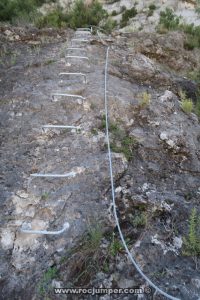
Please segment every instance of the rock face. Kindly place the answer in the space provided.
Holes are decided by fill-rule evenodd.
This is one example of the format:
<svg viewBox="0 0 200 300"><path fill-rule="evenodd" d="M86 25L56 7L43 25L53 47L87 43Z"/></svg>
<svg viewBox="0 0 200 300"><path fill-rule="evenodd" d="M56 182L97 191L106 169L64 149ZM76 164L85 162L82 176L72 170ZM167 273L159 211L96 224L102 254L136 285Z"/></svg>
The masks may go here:
<svg viewBox="0 0 200 300"><path fill-rule="evenodd" d="M116 230L112 212L109 167L105 136L104 85L105 48L95 36L85 47L90 62L73 60L65 63L66 47L70 46L71 32L57 32L55 42L52 41L52 32L46 32L31 39L32 32L14 33L19 35L19 39L10 40L7 29L1 31L1 40L11 52L18 50L15 63L6 55L0 73L1 96L0 119L2 128L1 135L1 155L2 173L0 179L2 197L0 202L1 226L0 238L1 250L1 294L3 299L42 299L48 295L54 299L58 298L46 289L44 294L38 293L38 284L46 287L42 273L55 267L59 270L59 278L50 277L49 287L63 287L71 280L70 265L64 264L63 259L88 226L95 223L101 224L116 234ZM200 125L196 115L183 113L177 91L177 81L183 78L163 66L158 58L164 47L161 36L150 36L139 48L139 40L144 37L137 35L121 35L108 39L111 46L109 56L108 79L108 96L113 168L118 215L122 229L130 243L129 248L146 274L164 290L182 299L199 299L199 275L192 257L183 256L183 239L187 234L190 211L195 206L199 212L200 179ZM146 286L118 244L111 251L104 236L100 247L102 255L108 247L114 257L109 262L108 267L97 271L89 284L97 286L127 288L137 285ZM66 221L70 224L69 229L59 236L45 236L23 233L20 229L29 227L34 230L60 230ZM33 178L29 174L38 173L62 174L73 171L74 176L69 178ZM42 129L44 124L69 125L80 126L81 130ZM62 72L84 72L87 76L87 84L83 83L82 78L58 76ZM60 97L51 98L51 94L59 91L84 97L85 100ZM191 66L191 61L197 59L191 53L186 65ZM40 42L40 47L32 46L35 40ZM178 54L180 58L186 54L182 47L182 52ZM153 54L156 46L157 48L154 59L149 53ZM158 41L155 47L154 40ZM180 40L179 50L182 44Z"/></svg>

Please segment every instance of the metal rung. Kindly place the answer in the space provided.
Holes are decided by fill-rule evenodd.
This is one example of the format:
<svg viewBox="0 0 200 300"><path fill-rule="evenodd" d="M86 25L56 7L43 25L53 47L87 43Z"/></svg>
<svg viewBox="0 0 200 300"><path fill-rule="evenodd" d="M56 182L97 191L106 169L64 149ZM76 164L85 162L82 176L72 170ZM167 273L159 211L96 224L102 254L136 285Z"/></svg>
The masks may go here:
<svg viewBox="0 0 200 300"><path fill-rule="evenodd" d="M70 129L81 129L81 127L77 126L73 126L59 125L44 125L41 127L46 128L62 128L67 129L65 128Z"/></svg>
<svg viewBox="0 0 200 300"><path fill-rule="evenodd" d="M62 174L49 174L35 173L29 175L32 177L40 177L55 178L64 178L71 177L75 177L77 173L73 171L68 173Z"/></svg>
<svg viewBox="0 0 200 300"><path fill-rule="evenodd" d="M63 228L61 230L57 231L52 231L42 230L44 231L37 230L33 230L25 229L21 228L20 231L24 233L35 234L50 235L58 235L62 233L70 227L69 223L64 223Z"/></svg>
<svg viewBox="0 0 200 300"><path fill-rule="evenodd" d="M91 37L91 32L87 31L76 31L75 33L75 37L77 35L87 34L85 35L90 35Z"/></svg>
<svg viewBox="0 0 200 300"><path fill-rule="evenodd" d="M79 76L83 76L84 78L84 82L87 83L86 76L86 74L80 73L73 73L67 72L66 72L59 73L59 76L66 75Z"/></svg>
<svg viewBox="0 0 200 300"><path fill-rule="evenodd" d="M70 55L65 57L66 59L69 58L73 58L84 59L89 60L89 58L84 56L73 56Z"/></svg>
<svg viewBox="0 0 200 300"><path fill-rule="evenodd" d="M91 31L91 28L77 28L77 31Z"/></svg>
<svg viewBox="0 0 200 300"><path fill-rule="evenodd" d="M87 99L86 98L80 95L76 95L64 93L55 93L51 94L52 97L57 96L63 96L75 98L79 98L83 100Z"/></svg>
<svg viewBox="0 0 200 300"><path fill-rule="evenodd" d="M69 47L71 48L67 48L66 51L75 50L81 50L86 52L87 50L83 48L73 47Z"/></svg>
<svg viewBox="0 0 200 300"><path fill-rule="evenodd" d="M88 42L90 40L84 39L72 39L71 41L73 44L74 41L83 42Z"/></svg>

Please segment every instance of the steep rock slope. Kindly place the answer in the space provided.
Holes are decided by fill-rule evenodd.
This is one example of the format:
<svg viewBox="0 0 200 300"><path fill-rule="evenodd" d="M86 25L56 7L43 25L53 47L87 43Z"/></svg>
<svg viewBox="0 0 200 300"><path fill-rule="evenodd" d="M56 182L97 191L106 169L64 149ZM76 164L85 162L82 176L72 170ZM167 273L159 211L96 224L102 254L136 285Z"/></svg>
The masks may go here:
<svg viewBox="0 0 200 300"><path fill-rule="evenodd" d="M14 32L1 29L1 40L6 47L1 73L1 159L2 163L1 186L2 191L1 206L1 291L2 299L44 299L44 296L53 299L60 299L52 292L51 287L59 286L63 287L81 275L75 265L65 261L66 251L72 248L81 237L88 225L100 224L106 231L117 233L113 219L107 153L105 145L104 87L105 45L95 36L84 46L90 61L69 60L65 61L66 50L71 44L72 32L25 32L18 29ZM164 64L160 64L159 57L151 57L152 45L142 45L138 42L142 36L133 35L119 35L108 39L104 37L110 46L108 77L108 91L110 126L112 144L114 175L118 213L123 231L129 243L129 247L146 274L164 290L182 299L198 300L200 289L199 284L198 259L183 256L183 237L187 235L189 214L193 207L199 208L200 186L199 182L200 166L200 125L196 115L183 113L178 92L180 85L189 86L193 84L171 70ZM145 284L131 264L122 248L108 262L107 268L97 268L92 272L92 276L78 282L79 286L131 287ZM34 229L60 229L67 220L70 225L69 230L57 237L24 234L20 232L21 226L30 226ZM70 179L30 179L30 174L38 172L64 173L73 170L77 175ZM64 124L81 126L82 131L42 130L43 124ZM56 90L84 96L86 100L61 98L57 97L52 101L51 95ZM74 72L83 72L87 74L87 85L81 79L60 77L58 73L67 71ZM44 283L43 272L56 266L59 276ZM192 63L199 64L198 56L188 53L188 69ZM103 256L108 246L105 234L99 247ZM149 41L159 40L160 36L151 36ZM133 299L131 295L121 299ZM154 299L165 299L158 295ZM182 56L187 55L182 48ZM162 40L158 43L162 49ZM99 299L108 299L102 295ZM42 290L37 287L42 285Z"/></svg>

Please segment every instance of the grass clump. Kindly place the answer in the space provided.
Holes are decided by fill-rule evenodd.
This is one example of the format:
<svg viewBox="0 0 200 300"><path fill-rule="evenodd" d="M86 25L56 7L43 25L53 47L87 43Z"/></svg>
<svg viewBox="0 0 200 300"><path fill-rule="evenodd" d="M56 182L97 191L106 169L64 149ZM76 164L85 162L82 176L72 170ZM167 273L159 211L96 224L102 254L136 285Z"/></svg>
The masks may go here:
<svg viewBox="0 0 200 300"><path fill-rule="evenodd" d="M118 239L116 237L114 231L112 235L112 240L109 247L109 252L112 257L116 257L118 253L122 252L123 251L123 247L122 242Z"/></svg>
<svg viewBox="0 0 200 300"><path fill-rule="evenodd" d="M57 277L58 273L58 271L56 267L51 267L53 268L49 268L45 274L44 272L44 274L38 285L38 290L40 295L43 296L47 295L50 291L51 287L51 281L55 278Z"/></svg>
<svg viewBox="0 0 200 300"><path fill-rule="evenodd" d="M109 273L110 266L119 254L123 252L123 246L117 235L112 231L104 231L102 227L96 224L92 227L88 228L87 232L85 232L80 240L75 247L68 251L66 255L60 262L61 267L60 270L59 277L62 278L62 274L66 274L66 267L69 272L69 276L70 276L65 284L66 287L89 287L91 280L94 280L96 273L102 272Z"/></svg>
<svg viewBox="0 0 200 300"><path fill-rule="evenodd" d="M182 91L180 91L181 103L181 107L184 112L188 114L192 112L193 110L193 104L192 100L187 98L185 93Z"/></svg>
<svg viewBox="0 0 200 300"><path fill-rule="evenodd" d="M144 92L141 94L140 101L140 107L143 108L147 107L150 103L151 99L151 94L148 93L148 92Z"/></svg>
<svg viewBox="0 0 200 300"><path fill-rule="evenodd" d="M134 7L136 6L132 7L131 9L126 9L122 14L122 18L120 23L120 27L122 28L126 26L127 26L129 19L135 17L137 14L137 9Z"/></svg>
<svg viewBox="0 0 200 300"><path fill-rule="evenodd" d="M130 161L133 157L133 153L135 149L137 142L135 138L129 135L127 131L121 127L120 127L118 123L110 122L109 126L110 138L110 146L112 151L118 153L123 153L128 161ZM106 123L105 114L102 118L100 128L98 129L104 130L106 127Z"/></svg>
<svg viewBox="0 0 200 300"><path fill-rule="evenodd" d="M191 256L195 257L200 256L200 234L199 230L200 222L200 217L198 214L196 209L194 207L191 212L189 220L189 225L188 234L185 238L184 236L183 243L184 247L183 254L187 256Z"/></svg>
<svg viewBox="0 0 200 300"><path fill-rule="evenodd" d="M49 193L47 192L43 193L41 196L41 200L47 200L49 197Z"/></svg>
<svg viewBox="0 0 200 300"><path fill-rule="evenodd" d="M135 213L132 219L132 222L133 226L138 228L139 227L144 227L147 223L147 216L145 212L141 211L140 211L136 213Z"/></svg>

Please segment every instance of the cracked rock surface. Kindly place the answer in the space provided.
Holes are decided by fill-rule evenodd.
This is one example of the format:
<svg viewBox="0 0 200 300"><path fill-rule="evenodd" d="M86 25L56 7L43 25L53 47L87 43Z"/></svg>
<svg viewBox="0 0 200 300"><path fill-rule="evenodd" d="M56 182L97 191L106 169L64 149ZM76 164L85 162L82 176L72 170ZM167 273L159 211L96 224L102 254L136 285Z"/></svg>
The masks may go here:
<svg viewBox="0 0 200 300"><path fill-rule="evenodd" d="M38 283L46 269L56 266L60 273L59 277L48 283L54 287L66 286L70 279L70 267L61 263L61 259L83 234L89 223L100 223L116 232L112 211L108 157L107 153L104 118L104 80L105 48L94 35L93 41L85 46L90 62L74 60L65 62L66 50L74 33L65 31L58 34L50 32L36 33L33 40L29 37L34 33L21 31L16 29L12 41L4 30L0 31L1 46L17 53L15 64L6 53L0 73L1 172L0 177L1 201L0 261L1 269L0 283L2 299L45 299L37 290ZM196 115L184 113L181 108L180 100L176 92L178 76L167 69L163 70L159 62L142 50L130 45L130 41L139 39L133 35L130 39L119 37L116 43L114 39L109 39L110 49L108 74L108 94L113 166L117 207L122 230L130 241L129 248L143 270L159 287L171 294L182 299L198 300L200 293L198 259L195 263L192 257L183 256L183 237L187 234L189 213L194 206L199 212L200 188L200 124ZM95 286L127 288L145 284L137 273L122 249L114 259L110 260L107 271L97 270L89 284ZM34 230L60 230L65 222L69 222L70 228L58 236L50 236L34 235L21 232L20 228L30 228ZM36 173L65 174L72 171L74 176L66 178L36 178L29 175ZM82 72L87 74L87 85L78 77L58 76L62 72ZM47 124L80 126L80 130L53 129L41 128ZM85 100L60 96L52 97L53 92L60 92L81 95ZM129 151L131 156L127 157L127 139L133 138L135 143ZM108 245L104 237L101 244L102 254ZM148 103L142 104L144 93L150 94ZM64 296L50 294L50 299L64 299ZM133 296L122 296L122 299L140 299ZM155 299L166 299L156 294ZM142 223L141 219L141 215L146 218ZM107 299L105 295L98 299Z"/></svg>

